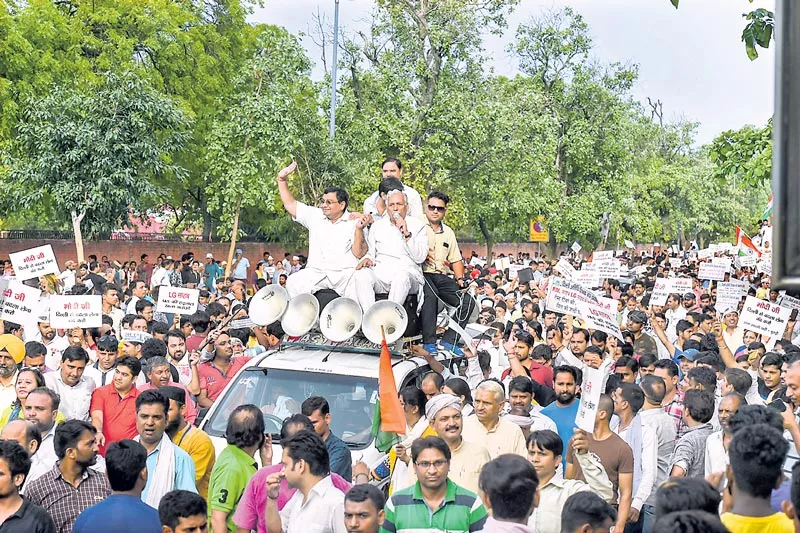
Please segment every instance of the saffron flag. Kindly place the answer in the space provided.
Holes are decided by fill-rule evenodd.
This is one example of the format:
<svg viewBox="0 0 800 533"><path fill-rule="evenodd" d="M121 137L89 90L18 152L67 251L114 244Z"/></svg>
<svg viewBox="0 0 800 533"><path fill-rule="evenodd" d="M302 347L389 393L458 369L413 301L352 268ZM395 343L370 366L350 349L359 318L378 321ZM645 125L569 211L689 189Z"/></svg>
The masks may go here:
<svg viewBox="0 0 800 533"><path fill-rule="evenodd" d="M736 226L736 241L739 248L739 255L749 255L749 252L748 252L742 248L750 249L755 254L760 257L761 253L759 249L754 245L752 241L743 231L739 226Z"/></svg>
<svg viewBox="0 0 800 533"><path fill-rule="evenodd" d="M401 441L399 435L406 433L406 424L405 415L401 406L391 364L391 356L385 338L382 343L379 366L378 399L373 420L372 433L375 440L375 445L378 450L384 453L388 452L390 448Z"/></svg>
<svg viewBox="0 0 800 533"><path fill-rule="evenodd" d="M773 195L771 194L767 205L761 217L762 220L769 220L769 218L772 214L773 210Z"/></svg>

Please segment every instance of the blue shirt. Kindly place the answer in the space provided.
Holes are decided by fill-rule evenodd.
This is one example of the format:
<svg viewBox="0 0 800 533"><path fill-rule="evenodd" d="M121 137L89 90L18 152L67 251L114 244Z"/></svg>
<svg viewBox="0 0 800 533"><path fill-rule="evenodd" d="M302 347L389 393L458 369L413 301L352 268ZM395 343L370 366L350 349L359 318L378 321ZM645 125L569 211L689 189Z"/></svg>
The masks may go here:
<svg viewBox="0 0 800 533"><path fill-rule="evenodd" d="M113 531L115 533L158 533L162 531L157 510L151 507L135 496L124 494L112 494L105 500L84 510L77 518L72 529L73 533L105 533Z"/></svg>
<svg viewBox="0 0 800 533"><path fill-rule="evenodd" d="M562 440L564 452L562 455L562 472L566 472L566 453L568 442L572 438L575 425L575 420L580 403L579 399L575 398L570 406L564 407L560 407L556 401L541 410L541 414L548 416L554 421L557 427L557 431Z"/></svg>
<svg viewBox="0 0 800 533"><path fill-rule="evenodd" d="M352 481L352 464L351 453L349 449L343 441L331 432L328 438L325 442L329 455L330 471L338 474L348 482Z"/></svg>
<svg viewBox="0 0 800 533"><path fill-rule="evenodd" d="M197 493L195 478L195 464L187 452L177 446L173 446L175 457L175 472L172 490L186 490ZM141 500L145 503L147 496L149 487L153 478L153 474L156 470L160 451L160 444L153 452L148 455L146 464L148 473L147 483L142 493Z"/></svg>

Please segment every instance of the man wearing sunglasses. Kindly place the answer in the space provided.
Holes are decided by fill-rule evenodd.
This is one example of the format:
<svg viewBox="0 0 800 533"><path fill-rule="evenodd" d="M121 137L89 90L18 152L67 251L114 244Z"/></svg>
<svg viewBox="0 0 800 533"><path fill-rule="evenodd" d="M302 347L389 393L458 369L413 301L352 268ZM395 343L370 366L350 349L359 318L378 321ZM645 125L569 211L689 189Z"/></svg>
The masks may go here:
<svg viewBox="0 0 800 533"><path fill-rule="evenodd" d="M428 255L423 265L424 285L424 299L420 315L424 348L430 353L436 353L436 329L439 300L450 307L460 307L455 317L462 329L468 321L475 304L474 300L466 293L462 294L459 290L463 287L464 269L463 259L453 230L443 222L450 199L444 192L432 191L427 198L425 214L427 219ZM440 342L446 350L460 350L455 347L457 335L452 329L448 329Z"/></svg>

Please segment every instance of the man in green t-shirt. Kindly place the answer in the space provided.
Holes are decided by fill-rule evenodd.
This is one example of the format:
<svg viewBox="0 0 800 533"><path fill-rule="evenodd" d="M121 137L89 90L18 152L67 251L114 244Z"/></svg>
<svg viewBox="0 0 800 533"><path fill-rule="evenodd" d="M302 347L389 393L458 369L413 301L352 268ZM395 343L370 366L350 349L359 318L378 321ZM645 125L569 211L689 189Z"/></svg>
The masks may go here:
<svg viewBox="0 0 800 533"><path fill-rule="evenodd" d="M262 414L257 406L248 404L237 407L230 416L225 433L228 445L218 457L211 474L208 492L208 508L210 528L214 533L235 532L237 527L233 521L234 511L251 477L256 473L258 466L254 459L254 454L258 451L263 465L269 465L272 461L272 453L271 440L264 435L265 427Z"/></svg>

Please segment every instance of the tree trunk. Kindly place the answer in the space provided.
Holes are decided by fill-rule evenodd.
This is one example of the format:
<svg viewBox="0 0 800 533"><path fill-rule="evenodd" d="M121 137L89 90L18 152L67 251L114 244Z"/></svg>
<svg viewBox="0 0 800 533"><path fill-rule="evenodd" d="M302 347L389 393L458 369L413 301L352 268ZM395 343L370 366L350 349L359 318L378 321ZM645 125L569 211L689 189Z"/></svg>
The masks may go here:
<svg viewBox="0 0 800 533"><path fill-rule="evenodd" d="M85 215L85 211L78 215L76 211L72 209L71 213L77 256L78 263L84 263L84 252L81 227L81 223Z"/></svg>
<svg viewBox="0 0 800 533"><path fill-rule="evenodd" d="M205 200L202 207L203 211L203 231L202 236L203 242L211 242L212 227L213 223L211 214L208 208L207 203Z"/></svg>
<svg viewBox="0 0 800 533"><path fill-rule="evenodd" d="M239 195L237 199L231 237L231 242L228 254L225 275L226 278L230 277L233 258L238 234L241 205L241 195Z"/></svg>
<svg viewBox="0 0 800 533"><path fill-rule="evenodd" d="M491 265L492 261L492 249L493 245L491 232L489 231L485 221L484 217L479 217L478 223L482 234L486 242L487 254L486 256L487 260L487 268Z"/></svg>

